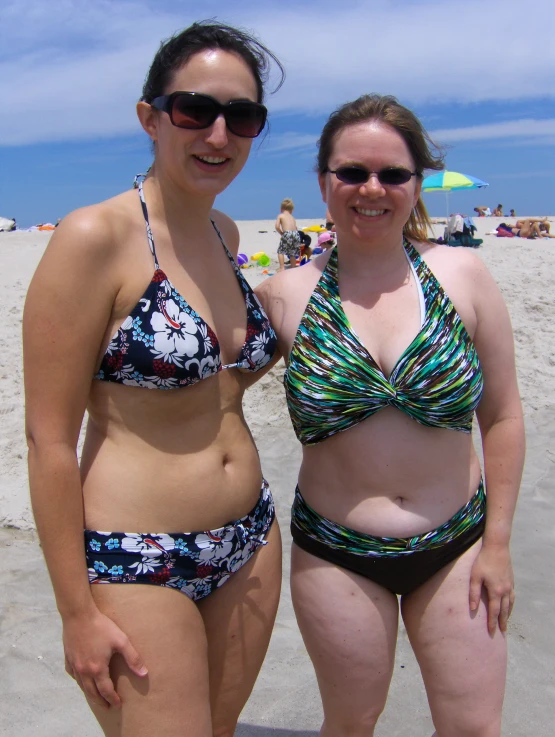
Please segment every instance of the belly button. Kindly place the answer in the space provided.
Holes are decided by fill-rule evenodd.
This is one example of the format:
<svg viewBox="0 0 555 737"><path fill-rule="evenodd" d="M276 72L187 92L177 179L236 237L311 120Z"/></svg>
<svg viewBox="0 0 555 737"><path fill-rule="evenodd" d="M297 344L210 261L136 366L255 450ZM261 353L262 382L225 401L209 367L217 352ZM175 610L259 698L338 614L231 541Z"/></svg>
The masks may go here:
<svg viewBox="0 0 555 737"><path fill-rule="evenodd" d="M230 459L228 455L226 454L225 453L222 460L222 464L224 468L230 463Z"/></svg>
<svg viewBox="0 0 555 737"><path fill-rule="evenodd" d="M399 496L395 500L398 505L398 506L403 507L405 502L405 500L403 497Z"/></svg>

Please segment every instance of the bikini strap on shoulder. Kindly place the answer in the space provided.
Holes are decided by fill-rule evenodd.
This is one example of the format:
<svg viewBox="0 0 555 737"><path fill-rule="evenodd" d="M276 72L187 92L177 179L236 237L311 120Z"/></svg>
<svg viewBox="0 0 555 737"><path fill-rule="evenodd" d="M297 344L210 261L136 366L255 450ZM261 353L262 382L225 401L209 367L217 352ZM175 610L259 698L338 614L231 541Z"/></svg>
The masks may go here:
<svg viewBox="0 0 555 737"><path fill-rule="evenodd" d="M148 212L146 204L144 197L143 188L143 181L138 181L137 187L141 203L143 214L145 221L148 242L154 261L156 271L160 268L158 263L157 256L155 249L154 242L151 230L148 216Z"/></svg>
<svg viewBox="0 0 555 737"><path fill-rule="evenodd" d="M209 218L217 235L229 259L237 272L241 278L244 278L233 256L227 247L222 235L213 218Z"/></svg>

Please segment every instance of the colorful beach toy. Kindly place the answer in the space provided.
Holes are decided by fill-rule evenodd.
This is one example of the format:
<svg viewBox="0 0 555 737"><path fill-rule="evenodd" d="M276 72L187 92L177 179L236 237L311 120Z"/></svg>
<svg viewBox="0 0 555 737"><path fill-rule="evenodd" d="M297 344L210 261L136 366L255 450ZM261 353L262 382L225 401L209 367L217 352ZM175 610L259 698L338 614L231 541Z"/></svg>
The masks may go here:
<svg viewBox="0 0 555 737"><path fill-rule="evenodd" d="M258 261L258 265L264 267L266 267L270 265L271 261L270 257L265 253L263 253L259 256Z"/></svg>

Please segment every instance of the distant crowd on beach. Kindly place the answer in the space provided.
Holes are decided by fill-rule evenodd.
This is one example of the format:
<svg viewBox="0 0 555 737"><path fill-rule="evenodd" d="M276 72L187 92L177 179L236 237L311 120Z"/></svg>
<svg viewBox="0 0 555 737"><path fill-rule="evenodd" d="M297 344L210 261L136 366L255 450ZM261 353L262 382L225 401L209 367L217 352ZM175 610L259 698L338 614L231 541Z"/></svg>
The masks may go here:
<svg viewBox="0 0 555 737"><path fill-rule="evenodd" d="M499 203L493 211L487 206L478 206L474 208L474 213L475 211L477 217L504 217L503 205ZM510 209L508 217L516 217L516 213L514 209Z"/></svg>
<svg viewBox="0 0 555 737"><path fill-rule="evenodd" d="M498 237L518 237L531 239L540 238L554 238L555 234L550 234L550 224L547 217L540 218L529 218L516 220L516 223L500 223L496 228L495 232ZM503 204L499 204L492 212L488 206L478 206L473 209L477 217L504 217L503 208ZM509 213L509 217L516 217L515 209L510 209Z"/></svg>

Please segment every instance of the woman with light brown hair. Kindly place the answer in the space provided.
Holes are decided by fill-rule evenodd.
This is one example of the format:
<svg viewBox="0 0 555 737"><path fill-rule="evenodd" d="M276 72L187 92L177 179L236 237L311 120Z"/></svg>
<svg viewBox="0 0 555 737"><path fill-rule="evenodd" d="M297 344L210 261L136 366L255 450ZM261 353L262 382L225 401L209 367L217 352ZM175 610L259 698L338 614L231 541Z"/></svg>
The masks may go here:
<svg viewBox="0 0 555 737"><path fill-rule="evenodd" d="M444 166L417 117L391 96L365 95L332 113L319 140L318 181L336 228L337 246L300 269L267 279L257 290L278 334L279 347L287 363L284 383L292 423L304 450L293 507L292 594L298 622L315 668L324 709L321 737L370 737L384 707L393 670L400 611L424 679L437 737L499 737L507 658L505 634L515 595L509 541L524 456L523 424L509 317L496 284L476 254L431 243L427 239L429 219L420 195L424 171ZM471 431L475 411L479 421L484 459L483 471L473 446Z"/></svg>

